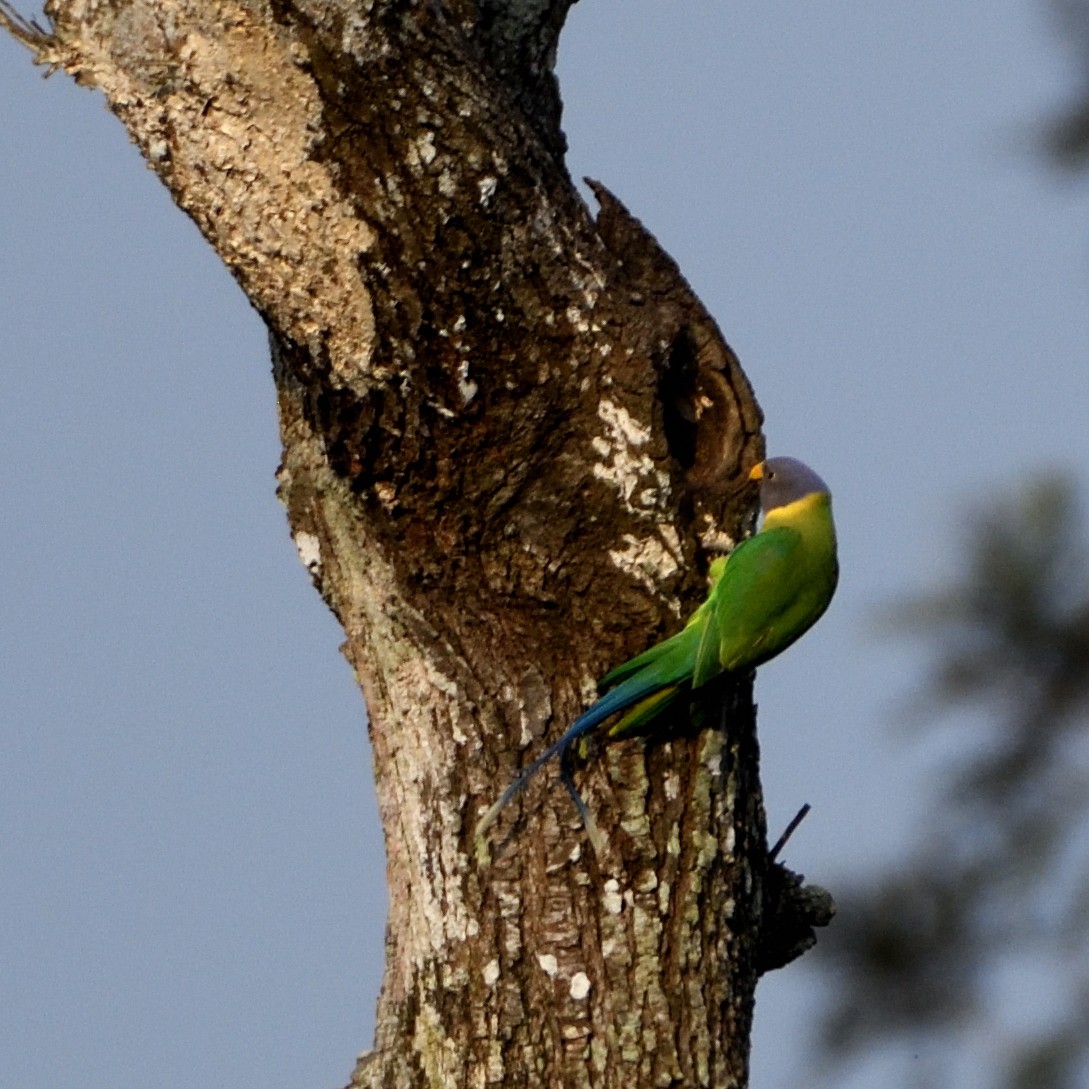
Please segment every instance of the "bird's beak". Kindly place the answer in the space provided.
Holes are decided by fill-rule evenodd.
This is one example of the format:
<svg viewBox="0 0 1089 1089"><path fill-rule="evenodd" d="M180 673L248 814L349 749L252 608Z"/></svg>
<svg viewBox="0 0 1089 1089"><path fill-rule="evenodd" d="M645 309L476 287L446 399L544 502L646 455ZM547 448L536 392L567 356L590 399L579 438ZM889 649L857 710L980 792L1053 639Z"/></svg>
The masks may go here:
<svg viewBox="0 0 1089 1089"><path fill-rule="evenodd" d="M764 462L759 462L753 467L748 476L748 479L752 481L761 481L764 477Z"/></svg>

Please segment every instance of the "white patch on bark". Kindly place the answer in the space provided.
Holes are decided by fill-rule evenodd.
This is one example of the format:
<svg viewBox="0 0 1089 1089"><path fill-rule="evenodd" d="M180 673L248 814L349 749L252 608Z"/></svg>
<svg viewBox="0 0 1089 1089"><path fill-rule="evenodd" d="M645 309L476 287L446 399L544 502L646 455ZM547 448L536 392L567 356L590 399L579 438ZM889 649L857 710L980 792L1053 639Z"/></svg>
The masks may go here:
<svg viewBox="0 0 1089 1089"><path fill-rule="evenodd" d="M707 551L727 554L733 551L737 543L731 535L717 528L700 534L700 543L702 548Z"/></svg>
<svg viewBox="0 0 1089 1089"><path fill-rule="evenodd" d="M565 312L565 316L574 329L582 335L586 335L593 331L599 331L598 327L594 326L584 315L582 309L571 305Z"/></svg>
<svg viewBox="0 0 1089 1089"><path fill-rule="evenodd" d="M396 488L390 482L379 482L374 485L373 493L385 509L392 510L396 496Z"/></svg>
<svg viewBox="0 0 1089 1089"><path fill-rule="evenodd" d="M456 180L452 172L448 169L444 168L440 173L437 185L440 194L449 199L454 198L457 192L457 187Z"/></svg>
<svg viewBox="0 0 1089 1089"><path fill-rule="evenodd" d="M680 824L675 824L671 829L666 848L669 855L678 856L680 853Z"/></svg>
<svg viewBox="0 0 1089 1089"><path fill-rule="evenodd" d="M586 973L579 971L571 979L569 992L572 998L577 1001L584 1000L589 994L591 987L590 981Z"/></svg>
<svg viewBox="0 0 1089 1089"><path fill-rule="evenodd" d="M736 845L736 831L733 825L730 825L727 830L724 839L723 847L726 854L732 856L734 853Z"/></svg>
<svg viewBox="0 0 1089 1089"><path fill-rule="evenodd" d="M704 761L705 766L713 778L721 773L722 755L722 751L721 747L716 747L708 749Z"/></svg>
<svg viewBox="0 0 1089 1089"><path fill-rule="evenodd" d="M679 778L673 773L667 772L663 779L663 787L666 798L670 801L674 801L678 797L679 789Z"/></svg>
<svg viewBox="0 0 1089 1089"><path fill-rule="evenodd" d="M622 439L631 446L641 446L650 441L650 431L638 422L621 406L612 401L606 399L601 401L598 407L598 415L613 433L614 441Z"/></svg>
<svg viewBox="0 0 1089 1089"><path fill-rule="evenodd" d="M469 364L468 360L462 360L458 366L458 388L464 405L466 405L471 401L478 391L478 385L469 376Z"/></svg>
<svg viewBox="0 0 1089 1089"><path fill-rule="evenodd" d="M623 907L624 899L620 891L620 887L618 882L615 878L611 878L606 881L604 886L603 905L606 911L615 915L620 913Z"/></svg>
<svg viewBox="0 0 1089 1089"><path fill-rule="evenodd" d="M539 954L537 958L540 966L550 978L555 976L558 970L558 962L556 957L551 954Z"/></svg>
<svg viewBox="0 0 1089 1089"><path fill-rule="evenodd" d="M656 466L652 458L640 449L650 442L650 432L616 402L606 398L599 401L598 414L605 426L605 433L594 438L591 446L600 459L592 469L594 477L613 485L629 512L645 515L662 509L668 497L670 483L668 474Z"/></svg>
<svg viewBox="0 0 1089 1089"><path fill-rule="evenodd" d="M493 986L498 979L500 974L499 960L493 959L484 967L482 973L485 985L489 987Z"/></svg>
<svg viewBox="0 0 1089 1089"><path fill-rule="evenodd" d="M498 184L498 179L493 176L486 176L478 180L477 184L480 196L480 204L484 207L488 207L496 191Z"/></svg>
<svg viewBox="0 0 1089 1089"><path fill-rule="evenodd" d="M434 160L437 154L434 141L434 133L428 130L424 130L417 140L408 147L406 157L409 165L417 168L429 166Z"/></svg>
<svg viewBox="0 0 1089 1089"><path fill-rule="evenodd" d="M299 558L305 568L313 575L320 573L322 564L320 542L317 536L300 530L294 537L294 541Z"/></svg>
<svg viewBox="0 0 1089 1089"><path fill-rule="evenodd" d="M638 538L631 534L624 534L623 547L609 550L608 556L616 566L635 577L651 591L657 590L662 579L670 576L679 570L680 543L675 528L667 523L657 527L658 537ZM679 614L679 603L674 603L674 611Z"/></svg>

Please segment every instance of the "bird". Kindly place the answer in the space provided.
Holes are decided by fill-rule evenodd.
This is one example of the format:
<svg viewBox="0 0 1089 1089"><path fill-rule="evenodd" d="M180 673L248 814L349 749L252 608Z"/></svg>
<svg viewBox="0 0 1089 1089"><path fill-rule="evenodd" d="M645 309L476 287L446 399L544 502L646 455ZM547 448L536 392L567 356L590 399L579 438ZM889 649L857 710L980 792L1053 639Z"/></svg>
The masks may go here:
<svg viewBox="0 0 1089 1089"><path fill-rule="evenodd" d="M710 593L679 632L611 670L599 682L600 697L572 723L568 730L520 773L477 823L476 838L483 836L502 810L541 768L558 756L561 779L571 796L595 849L601 850L601 835L571 776L573 755L584 748L590 734L616 715L622 716L603 732L609 741L651 732L667 710L683 697L689 697L720 675L754 669L782 652L807 632L826 611L838 582L838 562L830 490L820 476L797 458L781 456L757 463L747 476L759 485L763 524L758 532L709 565Z"/></svg>

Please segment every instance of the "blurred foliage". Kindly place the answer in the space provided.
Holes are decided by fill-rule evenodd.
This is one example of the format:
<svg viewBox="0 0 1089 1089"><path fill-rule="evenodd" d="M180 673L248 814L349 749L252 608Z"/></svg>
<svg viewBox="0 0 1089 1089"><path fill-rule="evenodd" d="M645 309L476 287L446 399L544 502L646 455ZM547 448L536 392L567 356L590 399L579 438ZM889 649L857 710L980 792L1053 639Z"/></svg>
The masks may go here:
<svg viewBox="0 0 1089 1089"><path fill-rule="evenodd" d="M1045 149L1056 163L1072 170L1082 170L1089 166L1089 0L1050 0L1060 38L1070 49L1074 56L1079 87L1068 108L1045 127L1044 138Z"/></svg>
<svg viewBox="0 0 1089 1089"><path fill-rule="evenodd" d="M895 628L924 640L934 653L922 699L931 727L958 730L971 741L943 775L914 848L864 887L835 889L840 912L812 960L831 976L833 999L821 1032L826 1054L836 1063L883 1045L908 1042L931 1059L947 1045L970 1045L994 1074L985 1084L1016 1089L1071 1089L1089 1086L1089 555L1073 483L1053 476L1027 486L1018 494L970 520L966 574L955 584L895 609ZM932 1068L918 1084L934 1084Z"/></svg>
<svg viewBox="0 0 1089 1089"><path fill-rule="evenodd" d="M835 889L839 915L806 964L823 969L832 997L820 1030L824 1055L834 1067L898 1044L909 1057L908 1085L957 1085L958 1056L971 1055L972 1083L1000 1089L1084 1089L1089 1086L1089 544L1071 479L1051 476L969 519L965 573L958 582L895 609L894 628L933 649L930 673L915 702L920 720L960 734L966 741L935 784L915 846L862 886ZM1074 57L1076 86L1067 109L1044 126L1043 147L1053 162L1074 172L1089 169L1089 0L1049 0L1060 38Z"/></svg>

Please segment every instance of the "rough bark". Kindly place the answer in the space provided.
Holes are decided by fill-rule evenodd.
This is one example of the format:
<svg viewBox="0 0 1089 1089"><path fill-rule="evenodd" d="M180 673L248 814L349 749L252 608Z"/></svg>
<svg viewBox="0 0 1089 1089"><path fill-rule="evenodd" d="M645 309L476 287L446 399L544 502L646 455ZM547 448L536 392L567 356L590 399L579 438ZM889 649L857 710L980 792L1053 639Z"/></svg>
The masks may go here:
<svg viewBox="0 0 1089 1089"><path fill-rule="evenodd" d="M759 411L736 359L670 259L603 188L595 222L566 174L552 59L569 0L52 0L50 34L15 27L40 59L100 89L160 177L229 267L270 328L284 449L279 488L301 558L346 632L344 648L366 697L388 859L390 918L376 1041L352 1079L362 1086L728 1086L745 1084L765 846L750 687L746 681L717 691L713 729L683 731L667 741L615 744L589 763L579 780L608 840L602 856L593 855L566 796L548 774L498 823L490 851L472 840L474 823L504 783L586 704L596 675L670 631L703 593L708 550L750 529L754 496L743 480L762 450Z"/></svg>

